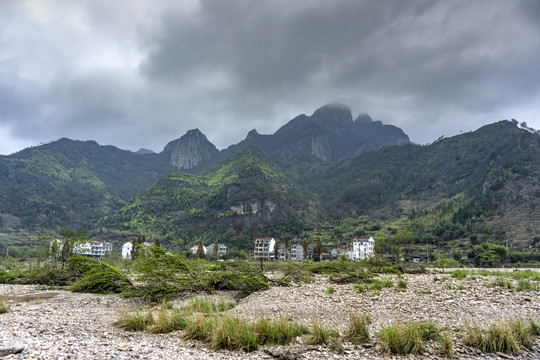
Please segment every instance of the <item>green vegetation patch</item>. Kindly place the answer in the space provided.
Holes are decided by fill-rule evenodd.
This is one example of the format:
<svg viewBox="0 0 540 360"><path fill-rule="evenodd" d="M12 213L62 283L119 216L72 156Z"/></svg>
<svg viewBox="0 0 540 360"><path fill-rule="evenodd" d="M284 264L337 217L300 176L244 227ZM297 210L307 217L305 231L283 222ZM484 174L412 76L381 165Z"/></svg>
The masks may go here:
<svg viewBox="0 0 540 360"><path fill-rule="evenodd" d="M120 293L126 290L132 289L133 285L127 276L124 275L121 271L110 265L104 262L103 262L98 266L92 267L86 272L84 276L71 285L71 290L75 292L94 293Z"/></svg>

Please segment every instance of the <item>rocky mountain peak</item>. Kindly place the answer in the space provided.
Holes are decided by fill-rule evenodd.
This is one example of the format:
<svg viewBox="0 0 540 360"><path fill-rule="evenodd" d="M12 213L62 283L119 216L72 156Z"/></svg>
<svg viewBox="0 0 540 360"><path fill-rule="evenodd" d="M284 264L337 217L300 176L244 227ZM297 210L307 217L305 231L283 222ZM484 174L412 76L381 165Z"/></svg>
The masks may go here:
<svg viewBox="0 0 540 360"><path fill-rule="evenodd" d="M373 120L368 114L364 113L359 115L358 116L354 122L357 123L369 123L373 122Z"/></svg>
<svg viewBox="0 0 540 360"><path fill-rule="evenodd" d="M251 132L250 130L246 137L246 140L252 140L258 136L259 135L256 129L252 129Z"/></svg>
<svg viewBox="0 0 540 360"><path fill-rule="evenodd" d="M199 129L194 129L189 131L179 139L171 143L166 147L165 151L169 150L171 151L170 164L179 169L187 170L195 167L201 163L211 160L220 152L206 137Z"/></svg>
<svg viewBox="0 0 540 360"><path fill-rule="evenodd" d="M325 105L316 110L310 118L319 125L326 126L330 125L337 126L347 126L353 123L352 115L351 110L348 106L342 104L336 103Z"/></svg>

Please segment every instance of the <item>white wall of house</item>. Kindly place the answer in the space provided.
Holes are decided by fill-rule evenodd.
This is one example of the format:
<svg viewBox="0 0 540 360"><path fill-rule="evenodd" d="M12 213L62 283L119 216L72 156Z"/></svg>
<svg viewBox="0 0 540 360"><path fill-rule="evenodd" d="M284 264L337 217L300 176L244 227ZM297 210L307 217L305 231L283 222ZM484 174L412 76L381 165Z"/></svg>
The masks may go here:
<svg viewBox="0 0 540 360"><path fill-rule="evenodd" d="M121 252L122 259L126 260L131 260L132 256L133 245L132 242L127 242L123 244Z"/></svg>
<svg viewBox="0 0 540 360"><path fill-rule="evenodd" d="M257 258L261 258L264 260L269 260L274 259L274 248L276 242L274 238L256 238L255 243L254 256Z"/></svg>
<svg viewBox="0 0 540 360"><path fill-rule="evenodd" d="M353 260L364 260L374 256L375 241L371 235L369 238L357 238L353 239Z"/></svg>
<svg viewBox="0 0 540 360"><path fill-rule="evenodd" d="M303 248L301 244L295 244L291 246L291 250L290 255L291 253L291 258L289 258L293 261L299 261L304 260L303 252Z"/></svg>

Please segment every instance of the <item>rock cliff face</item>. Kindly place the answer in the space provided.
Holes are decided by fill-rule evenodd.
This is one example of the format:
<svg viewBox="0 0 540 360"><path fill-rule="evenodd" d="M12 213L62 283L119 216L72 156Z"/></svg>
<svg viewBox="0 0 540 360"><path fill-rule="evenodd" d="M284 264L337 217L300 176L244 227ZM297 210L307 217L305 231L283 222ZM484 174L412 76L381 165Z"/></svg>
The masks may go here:
<svg viewBox="0 0 540 360"><path fill-rule="evenodd" d="M198 171L214 162L229 158L251 145L255 145L277 160L292 162L312 159L316 158L326 162L335 162L343 159L357 157L361 152L375 150L388 145L397 145L409 142L409 138L400 128L390 125L385 125L378 121L374 121L366 114L361 114L354 121L350 108L342 104L328 104L318 109L310 116L303 114L294 118L271 135L263 135L252 129L243 141L219 152L206 138L199 130L191 130L181 138L167 145L164 152L169 152L172 165L179 169Z"/></svg>
<svg viewBox="0 0 540 360"><path fill-rule="evenodd" d="M164 152L166 153L170 153L170 163L176 168L182 170L188 170L193 168L204 162L211 161L220 152L206 137L198 128L193 130L189 130L183 137L170 143L166 146Z"/></svg>
<svg viewBox="0 0 540 360"><path fill-rule="evenodd" d="M310 116L302 115L298 116L282 127L272 135L273 142L267 145L261 144L266 151L280 159L289 161L307 154L312 155L324 161L332 162L354 157L365 151L375 150L387 145L397 145L409 142L409 138L400 128L390 125L384 125L379 121L374 121L366 114L361 114L354 122L350 108L341 104L328 104L318 109Z"/></svg>

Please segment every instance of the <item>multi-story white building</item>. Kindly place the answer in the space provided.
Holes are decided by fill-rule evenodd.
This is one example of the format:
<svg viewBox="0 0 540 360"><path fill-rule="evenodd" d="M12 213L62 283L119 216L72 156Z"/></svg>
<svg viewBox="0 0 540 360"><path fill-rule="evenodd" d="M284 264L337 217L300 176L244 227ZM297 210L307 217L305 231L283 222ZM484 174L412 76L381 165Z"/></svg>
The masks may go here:
<svg viewBox="0 0 540 360"><path fill-rule="evenodd" d="M295 261L300 261L304 259L304 252L303 248L301 244L295 244L291 246L290 255L290 260Z"/></svg>
<svg viewBox="0 0 540 360"><path fill-rule="evenodd" d="M353 240L353 244L352 259L356 261L368 259L374 256L375 241L371 235L369 238L361 238L355 237Z"/></svg>
<svg viewBox="0 0 540 360"><path fill-rule="evenodd" d="M255 239L254 257L258 259L262 259L267 261L274 259L274 248L276 242L274 238L266 237L268 238L259 238Z"/></svg>
<svg viewBox="0 0 540 360"><path fill-rule="evenodd" d="M72 246L72 253L77 254L83 256L101 258L108 255L112 252L112 244L108 242L96 241L77 241ZM56 252L55 256L61 256L63 249L65 241L64 239L56 239L51 242L51 250L55 243L56 245Z"/></svg>

